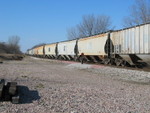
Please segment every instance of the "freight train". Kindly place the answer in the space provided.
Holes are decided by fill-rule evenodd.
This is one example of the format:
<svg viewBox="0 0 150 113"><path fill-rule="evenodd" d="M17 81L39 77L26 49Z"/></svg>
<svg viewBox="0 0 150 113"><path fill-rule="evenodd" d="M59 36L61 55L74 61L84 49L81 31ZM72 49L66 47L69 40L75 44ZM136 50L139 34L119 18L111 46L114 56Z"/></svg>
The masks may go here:
<svg viewBox="0 0 150 113"><path fill-rule="evenodd" d="M30 49L27 52L27 54L38 57L43 57L53 59L71 60L80 61L82 56L84 56L84 60L86 61L90 61L100 63L112 65L123 66L130 66L141 67L150 66L150 23L140 25L131 27L119 30L110 31L96 35L88 37L71 40L64 41L55 43L47 44Z"/></svg>

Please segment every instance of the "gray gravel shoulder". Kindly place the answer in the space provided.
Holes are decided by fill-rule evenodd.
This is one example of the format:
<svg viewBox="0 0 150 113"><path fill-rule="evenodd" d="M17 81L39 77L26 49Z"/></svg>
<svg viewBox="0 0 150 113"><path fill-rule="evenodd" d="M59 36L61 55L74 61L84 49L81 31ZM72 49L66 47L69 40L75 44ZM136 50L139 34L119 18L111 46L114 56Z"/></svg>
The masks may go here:
<svg viewBox="0 0 150 113"><path fill-rule="evenodd" d="M84 64L77 63L73 64L69 64L67 67L68 68L74 68L78 69L83 70L83 69L88 71L91 72L100 74L113 77L117 79L118 79L128 82L132 82L142 84L150 84L150 72L135 70L128 69L118 68L106 66L100 65L96 65Z"/></svg>
<svg viewBox="0 0 150 113"><path fill-rule="evenodd" d="M146 72L131 70L114 68L98 65L91 65L87 64L81 65L80 63L68 62L64 62L53 60L42 59L38 59L27 57L22 61L7 61L0 65L0 77L4 78L8 81L17 81L19 85L24 86L21 90L21 94L23 98L21 104L13 104L9 102L0 102L0 112L5 113L41 113L103 113L150 113L150 96L149 94L150 90L149 83L149 79L150 73Z"/></svg>

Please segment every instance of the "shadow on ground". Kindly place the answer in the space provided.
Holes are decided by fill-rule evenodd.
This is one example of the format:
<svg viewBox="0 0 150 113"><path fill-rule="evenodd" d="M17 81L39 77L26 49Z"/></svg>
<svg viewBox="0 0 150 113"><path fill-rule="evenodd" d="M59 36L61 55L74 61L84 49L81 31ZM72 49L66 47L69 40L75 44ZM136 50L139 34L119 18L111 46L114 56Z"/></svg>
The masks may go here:
<svg viewBox="0 0 150 113"><path fill-rule="evenodd" d="M38 91L34 90L29 90L29 88L25 86L18 86L19 93L20 97L20 104L24 104L31 103L34 101L41 99L40 98Z"/></svg>

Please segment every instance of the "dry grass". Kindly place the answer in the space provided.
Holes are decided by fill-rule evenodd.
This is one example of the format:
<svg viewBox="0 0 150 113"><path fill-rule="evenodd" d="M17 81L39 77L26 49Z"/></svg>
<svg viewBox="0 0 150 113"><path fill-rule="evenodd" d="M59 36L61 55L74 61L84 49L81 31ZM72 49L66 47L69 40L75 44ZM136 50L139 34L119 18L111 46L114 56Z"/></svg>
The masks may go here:
<svg viewBox="0 0 150 113"><path fill-rule="evenodd" d="M20 54L0 54L0 61L5 60L22 60L24 57L24 55Z"/></svg>

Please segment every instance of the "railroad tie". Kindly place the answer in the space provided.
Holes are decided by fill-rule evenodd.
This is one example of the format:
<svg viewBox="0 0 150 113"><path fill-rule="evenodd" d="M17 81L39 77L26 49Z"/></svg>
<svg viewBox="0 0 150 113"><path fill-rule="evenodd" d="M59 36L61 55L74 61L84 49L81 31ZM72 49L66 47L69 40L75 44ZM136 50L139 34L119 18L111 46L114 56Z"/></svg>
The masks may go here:
<svg viewBox="0 0 150 113"><path fill-rule="evenodd" d="M3 94L3 89L5 84L5 80L3 78L0 82L0 100L2 98Z"/></svg>
<svg viewBox="0 0 150 113"><path fill-rule="evenodd" d="M0 81L0 100L5 101L10 101L14 104L18 104L19 102L19 98L18 89L17 82L7 82L6 86L5 84L5 80L3 79L1 80Z"/></svg>
<svg viewBox="0 0 150 113"><path fill-rule="evenodd" d="M10 91L8 91L10 95L15 95L16 94L17 86L17 82L9 82L7 83L8 89Z"/></svg>

